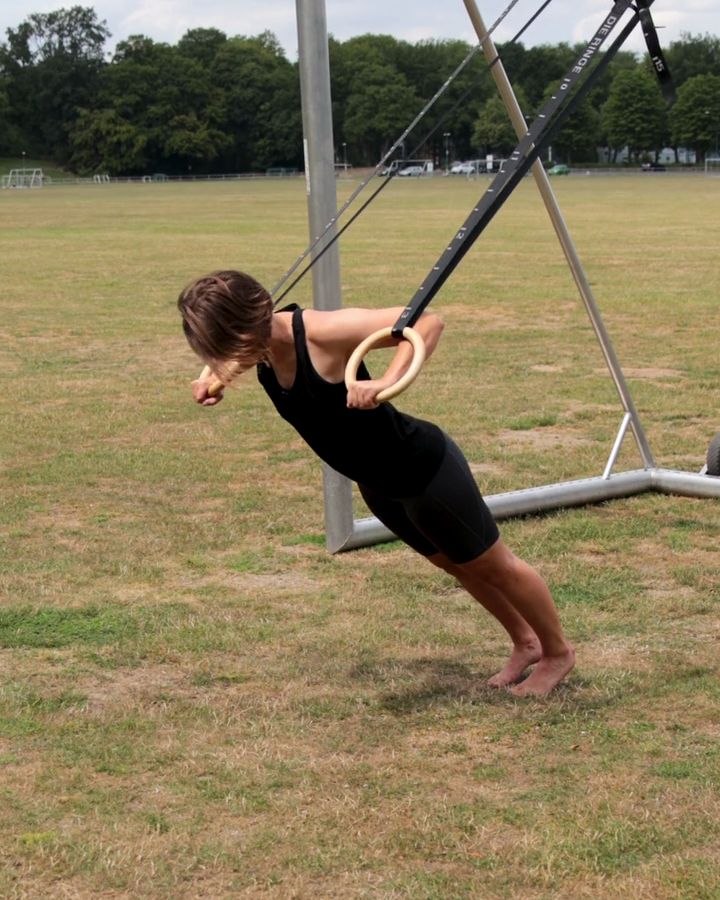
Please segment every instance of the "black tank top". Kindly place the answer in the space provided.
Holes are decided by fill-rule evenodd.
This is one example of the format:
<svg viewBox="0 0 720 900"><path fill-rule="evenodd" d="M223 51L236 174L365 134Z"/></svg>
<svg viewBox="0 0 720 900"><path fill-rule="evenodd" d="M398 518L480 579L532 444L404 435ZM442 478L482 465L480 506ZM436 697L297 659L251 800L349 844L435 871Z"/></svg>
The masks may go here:
<svg viewBox="0 0 720 900"><path fill-rule="evenodd" d="M331 383L321 377L315 370L309 357L301 308L293 304L286 309L293 312L292 324L296 356L296 376L293 384L288 390L281 387L271 367L266 364L258 365L258 378L280 415L291 424L317 455L334 469L354 481L393 496L409 496L421 492L437 471L445 454L445 434L436 425L400 412L388 402L370 410L348 409L345 382ZM357 374L359 379L366 380L371 377L362 363Z"/></svg>

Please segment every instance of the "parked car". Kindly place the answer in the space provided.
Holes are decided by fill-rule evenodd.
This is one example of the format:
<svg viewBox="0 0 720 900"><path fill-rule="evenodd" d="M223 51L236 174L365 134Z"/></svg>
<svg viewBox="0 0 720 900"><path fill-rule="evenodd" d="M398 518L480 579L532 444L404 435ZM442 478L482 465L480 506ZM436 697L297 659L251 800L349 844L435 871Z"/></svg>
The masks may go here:
<svg viewBox="0 0 720 900"><path fill-rule="evenodd" d="M570 173L570 169L567 165L563 164L554 164L548 171L547 175L567 175Z"/></svg>
<svg viewBox="0 0 720 900"><path fill-rule="evenodd" d="M397 173L398 177L417 177L423 175L424 171L424 167L420 165L411 165L406 167L402 169Z"/></svg>
<svg viewBox="0 0 720 900"><path fill-rule="evenodd" d="M476 168L474 163L470 161L464 162L456 162L450 167L449 174L468 175L475 174Z"/></svg>

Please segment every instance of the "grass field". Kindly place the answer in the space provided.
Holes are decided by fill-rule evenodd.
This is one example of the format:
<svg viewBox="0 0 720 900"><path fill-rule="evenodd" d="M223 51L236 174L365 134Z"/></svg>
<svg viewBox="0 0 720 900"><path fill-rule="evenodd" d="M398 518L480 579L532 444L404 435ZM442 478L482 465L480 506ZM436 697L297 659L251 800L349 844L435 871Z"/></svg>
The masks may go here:
<svg viewBox="0 0 720 900"><path fill-rule="evenodd" d="M273 284L307 244L304 182L64 187L0 193L3 275L0 366L2 372L0 638L0 896L11 898L514 898L720 898L720 589L720 512L717 501L650 495L502 524L506 542L547 577L578 653L578 670L549 700L524 702L484 686L508 650L500 630L452 583L395 542L331 557L324 548L320 467L278 418L251 376L214 411L193 406L187 384L200 368L182 339L174 300L183 283L215 267L240 267ZM537 191L527 179L478 242L433 305L447 322L443 343L400 406L441 422L465 448L487 493L601 473L623 413ZM572 177L554 185L660 465L698 472L719 425L720 180L680 176ZM405 303L478 197L481 183L442 179L393 183L348 234L341 253L345 305ZM639 466L631 437L626 439L617 469ZM303 282L293 298L307 305L310 287Z"/></svg>

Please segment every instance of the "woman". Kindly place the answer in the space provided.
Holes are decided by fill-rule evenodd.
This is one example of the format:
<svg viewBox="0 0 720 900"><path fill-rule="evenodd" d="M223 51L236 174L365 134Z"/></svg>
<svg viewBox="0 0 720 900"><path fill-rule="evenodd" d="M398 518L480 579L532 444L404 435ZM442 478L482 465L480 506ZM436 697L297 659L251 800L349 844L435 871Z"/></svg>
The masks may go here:
<svg viewBox="0 0 720 900"><path fill-rule="evenodd" d="M374 380L361 364L357 383L347 389L343 380L346 364L355 347L367 336L396 322L403 308L370 309L302 310L294 304L275 313L269 294L252 276L230 269L200 278L182 291L178 303L189 345L207 365L192 387L195 400L204 406L216 405L222 398L222 390L216 391L218 379L223 385L251 367L257 367L258 379L279 412L327 464L356 482L370 510L398 537L438 567L452 575L505 628L513 644L507 664L488 681L491 686L509 688L517 697L546 695L564 679L575 664L574 648L566 641L550 592L538 573L506 548L460 449L437 425L400 413L392 404L377 402L377 395L400 377L409 367L412 351L408 342L388 338L385 345L398 348L384 375ZM436 315L425 313L414 326L432 355L444 325Z"/></svg>

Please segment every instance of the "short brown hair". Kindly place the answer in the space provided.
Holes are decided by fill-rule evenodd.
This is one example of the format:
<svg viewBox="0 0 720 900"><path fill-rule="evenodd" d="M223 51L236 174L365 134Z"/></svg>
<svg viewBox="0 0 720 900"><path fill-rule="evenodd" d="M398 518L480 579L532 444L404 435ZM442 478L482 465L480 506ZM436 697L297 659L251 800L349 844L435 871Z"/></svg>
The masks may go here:
<svg viewBox="0 0 720 900"><path fill-rule="evenodd" d="M204 362L223 379L230 363L241 362L251 356L260 359L267 355L270 338L273 307L271 297L267 290L249 275L235 270L223 270L211 273L194 281L183 290L178 299L178 306L183 319L183 331L191 347Z"/></svg>

